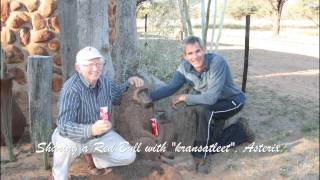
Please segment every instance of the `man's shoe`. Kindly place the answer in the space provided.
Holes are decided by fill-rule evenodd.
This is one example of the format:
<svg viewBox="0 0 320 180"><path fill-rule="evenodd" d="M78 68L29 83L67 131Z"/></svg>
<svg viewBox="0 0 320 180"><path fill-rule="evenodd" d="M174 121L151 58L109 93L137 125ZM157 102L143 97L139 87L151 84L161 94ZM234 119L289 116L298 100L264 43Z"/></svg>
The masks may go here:
<svg viewBox="0 0 320 180"><path fill-rule="evenodd" d="M249 127L248 120L242 117L241 118L240 116L239 121L242 125L244 129L246 136L246 141L250 143L254 142L255 138L255 135L252 129Z"/></svg>
<svg viewBox="0 0 320 180"><path fill-rule="evenodd" d="M196 167L196 171L199 173L205 174L209 174L211 170L211 163L212 165L211 158L209 157L205 157L207 158L194 158L195 163Z"/></svg>
<svg viewBox="0 0 320 180"><path fill-rule="evenodd" d="M106 168L100 169L93 167L95 168L88 169L88 173L92 175L105 175L111 172L113 170L110 168Z"/></svg>
<svg viewBox="0 0 320 180"><path fill-rule="evenodd" d="M107 174L113 170L109 168L98 169L95 165L91 154L84 154L84 158L87 164L88 169L88 173L92 175L103 175Z"/></svg>

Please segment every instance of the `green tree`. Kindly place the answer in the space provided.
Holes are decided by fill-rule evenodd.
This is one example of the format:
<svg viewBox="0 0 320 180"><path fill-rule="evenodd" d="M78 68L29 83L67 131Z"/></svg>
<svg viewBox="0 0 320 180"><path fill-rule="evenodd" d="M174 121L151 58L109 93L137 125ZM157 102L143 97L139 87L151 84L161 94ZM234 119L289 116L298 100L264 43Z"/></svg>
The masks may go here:
<svg viewBox="0 0 320 180"><path fill-rule="evenodd" d="M300 0L298 4L300 14L304 17L307 18L313 22L318 26L319 26L319 1L317 0Z"/></svg>

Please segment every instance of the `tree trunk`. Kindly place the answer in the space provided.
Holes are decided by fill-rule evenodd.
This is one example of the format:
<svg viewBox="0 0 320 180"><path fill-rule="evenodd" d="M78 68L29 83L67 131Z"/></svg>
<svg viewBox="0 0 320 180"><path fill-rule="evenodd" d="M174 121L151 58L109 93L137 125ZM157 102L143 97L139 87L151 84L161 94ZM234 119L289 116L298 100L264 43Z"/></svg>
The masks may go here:
<svg viewBox="0 0 320 180"><path fill-rule="evenodd" d="M28 56L28 64L27 73L29 89L28 88L29 106L29 118L31 121L31 138L34 151L39 144L44 142L49 144L50 140L52 127L51 122L51 104L52 74L52 70L53 66L52 61L52 57L48 56ZM43 161L45 169L49 169L48 152L44 151L43 154Z"/></svg>
<svg viewBox="0 0 320 180"><path fill-rule="evenodd" d="M181 22L182 32L184 33L184 37L185 39L188 35L187 23L186 20L183 7L183 3L182 0L178 0L179 10L180 10Z"/></svg>
<svg viewBox="0 0 320 180"><path fill-rule="evenodd" d="M289 0L269 0L269 2L273 10L274 14L275 21L273 27L273 36L275 37L279 36L280 30L280 23L282 11L284 4Z"/></svg>
<svg viewBox="0 0 320 180"><path fill-rule="evenodd" d="M136 72L138 66L137 47L137 43L136 20L136 0L118 0L117 2L116 17L117 21L116 22L116 40L115 45L113 49L113 54L116 72L116 81L121 82L125 80L130 76Z"/></svg>
<svg viewBox="0 0 320 180"><path fill-rule="evenodd" d="M279 36L280 30L280 25L281 17L281 13L279 12L277 12L275 17L275 21L273 29L273 36L275 37Z"/></svg>
<svg viewBox="0 0 320 180"><path fill-rule="evenodd" d="M217 11L217 0L214 0L214 13L212 27L212 31L210 45L210 51L214 50L213 49L214 42L215 30L216 23Z"/></svg>
<svg viewBox="0 0 320 180"><path fill-rule="evenodd" d="M217 51L219 46L219 43L222 32L224 19L224 15L226 8L227 4L227 0L224 0L224 4L223 9L221 13L219 25L219 30L217 38L215 44L215 51Z"/></svg>
<svg viewBox="0 0 320 180"><path fill-rule="evenodd" d="M205 0L202 0L200 1L201 5L201 38L203 41L204 43L204 35L206 20L206 11L205 4Z"/></svg>
<svg viewBox="0 0 320 180"><path fill-rule="evenodd" d="M64 80L68 79L74 72L74 66L76 54L79 50L87 46L92 46L98 49L103 56L106 62L106 66L104 68L104 74L107 74L112 80L114 77L114 70L111 59L110 51L109 38L109 34L108 15L107 11L108 7L108 0L90 0L86 1L78 0L74 1L68 0L67 1L59 0L58 3L59 20L61 28L60 37L61 35L61 54L63 61L63 74Z"/></svg>
<svg viewBox="0 0 320 180"><path fill-rule="evenodd" d="M203 43L205 50L207 46L207 33L209 25L210 9L211 4L211 0L208 0L207 9L206 11L205 22L203 29Z"/></svg>
<svg viewBox="0 0 320 180"><path fill-rule="evenodd" d="M193 31L191 22L189 12L189 7L186 1L187 0L183 0L183 8L185 16L186 22L187 22L188 30L188 35L190 35L188 36L193 35Z"/></svg>

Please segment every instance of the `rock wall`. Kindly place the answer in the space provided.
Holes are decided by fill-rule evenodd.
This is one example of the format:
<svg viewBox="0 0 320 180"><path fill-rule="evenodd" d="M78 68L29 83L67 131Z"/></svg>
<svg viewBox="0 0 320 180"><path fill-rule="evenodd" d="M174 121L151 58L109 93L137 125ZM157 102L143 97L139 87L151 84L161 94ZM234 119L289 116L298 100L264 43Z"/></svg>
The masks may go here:
<svg viewBox="0 0 320 180"><path fill-rule="evenodd" d="M63 60L60 55L60 47L59 34L60 30L58 21L57 0L1 0L1 48L3 48L6 54L6 63L8 71L14 76L13 89L15 98L27 118L28 107L27 80L26 74L27 69L27 59L29 55L48 55L53 57L53 61L54 67L52 72L53 74L52 86L53 98L53 119L57 115L56 106L57 98L61 89L63 84L62 71L62 66ZM108 10L110 29L110 44L114 44L115 34L115 10L116 0L109 0L109 6Z"/></svg>

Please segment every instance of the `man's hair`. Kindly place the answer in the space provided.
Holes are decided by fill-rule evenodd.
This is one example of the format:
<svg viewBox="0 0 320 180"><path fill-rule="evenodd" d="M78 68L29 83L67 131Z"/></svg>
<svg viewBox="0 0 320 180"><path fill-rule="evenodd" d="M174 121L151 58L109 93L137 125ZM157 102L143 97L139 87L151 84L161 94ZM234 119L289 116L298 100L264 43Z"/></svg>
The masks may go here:
<svg viewBox="0 0 320 180"><path fill-rule="evenodd" d="M183 49L183 51L185 51L185 47L188 45L198 43L202 49L203 47L201 39L195 36L188 36L188 37L184 39L182 43Z"/></svg>

